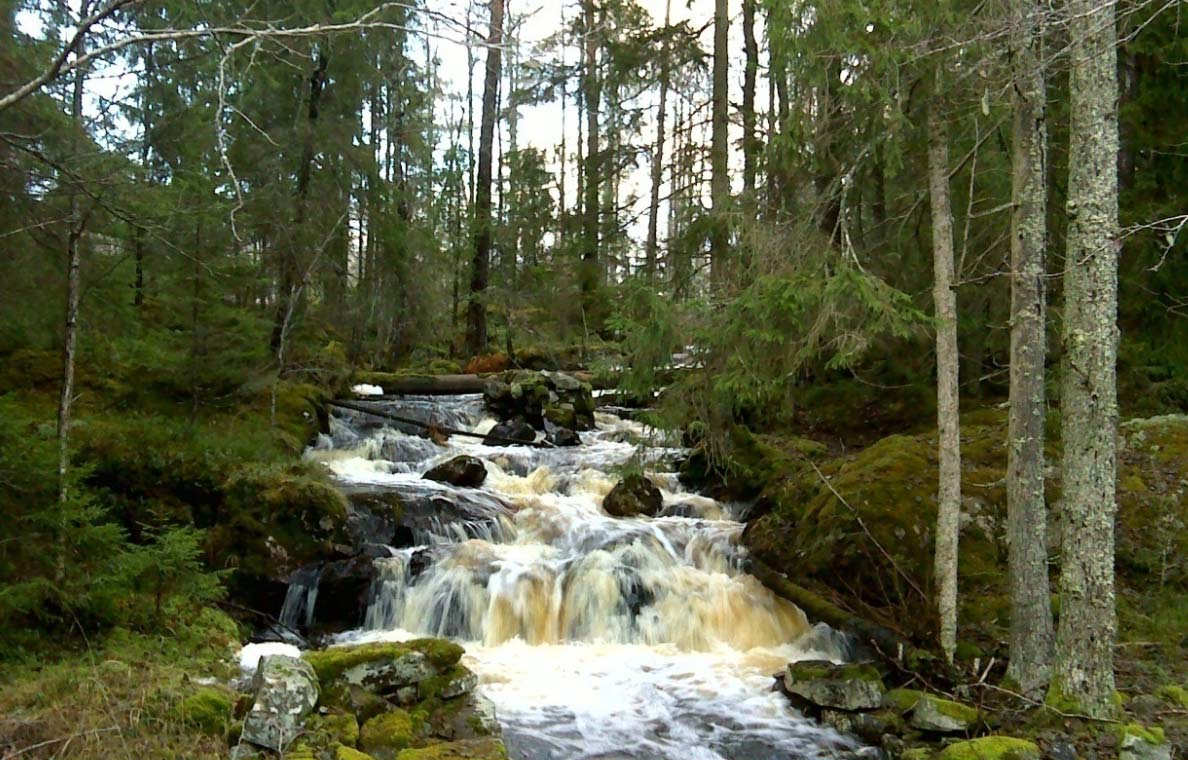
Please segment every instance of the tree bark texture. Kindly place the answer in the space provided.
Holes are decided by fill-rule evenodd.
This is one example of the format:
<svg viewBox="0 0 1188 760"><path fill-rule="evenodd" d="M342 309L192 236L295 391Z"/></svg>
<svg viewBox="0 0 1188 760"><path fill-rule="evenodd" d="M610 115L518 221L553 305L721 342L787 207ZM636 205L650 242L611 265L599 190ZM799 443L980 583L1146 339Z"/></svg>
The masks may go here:
<svg viewBox="0 0 1188 760"><path fill-rule="evenodd" d="M1065 354L1062 389L1064 463L1063 470L1061 609L1052 686L1053 696L1093 716L1104 717L1113 712L1113 651L1116 635L1114 572L1114 526L1116 507L1116 437L1118 418L1116 383L1118 231L1118 145L1115 5L1113 1L1073 0L1067 6L1070 28L1070 144L1067 212L1068 216L1063 343Z"/></svg>
<svg viewBox="0 0 1188 760"><path fill-rule="evenodd" d="M1011 607L1008 675L1026 695L1042 689L1049 681L1054 637L1048 573L1044 467L1046 318L1045 313L1046 185L1046 138L1045 82L1041 59L1041 6L1034 0L1014 0L1012 24L1013 105L1014 111L1012 172L1010 396L1007 477L1009 568Z"/></svg>

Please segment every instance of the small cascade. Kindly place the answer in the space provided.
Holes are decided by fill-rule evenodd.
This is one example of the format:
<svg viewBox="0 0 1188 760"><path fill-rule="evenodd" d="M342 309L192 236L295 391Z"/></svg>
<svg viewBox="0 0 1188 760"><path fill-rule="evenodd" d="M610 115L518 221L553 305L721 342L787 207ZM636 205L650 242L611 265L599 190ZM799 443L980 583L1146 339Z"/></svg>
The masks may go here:
<svg viewBox="0 0 1188 760"><path fill-rule="evenodd" d="M299 626L307 629L312 623L322 569L320 564L299 568L291 575L279 619L282 625L295 632Z"/></svg>
<svg viewBox="0 0 1188 760"><path fill-rule="evenodd" d="M847 741L794 715L781 695L770 693L770 674L797 657L842 659L846 642L826 627L811 627L798 607L776 596L743 570L744 551L739 545L744 507L685 492L671 466L683 453L676 441L637 422L597 413L595 430L583 432L580 447L487 446L478 438L453 436L443 446L398 426L339 409L330 430L306 455L335 472L355 505L373 505L372 517L397 510L405 543L375 555L363 627L339 637L350 642L434 635L464 642L485 691L499 709L512 757L536 760L608 756L662 759L710 758L829 757ZM394 414L481 433L496 422L484 417L480 396L369 401ZM602 511L601 504L628 462L645 467L663 494L663 506L656 516L619 520ZM480 488L462 488L421 478L427 470L462 453L485 461L488 475ZM309 621L316 598L317 578L295 576L285 601L285 618Z"/></svg>

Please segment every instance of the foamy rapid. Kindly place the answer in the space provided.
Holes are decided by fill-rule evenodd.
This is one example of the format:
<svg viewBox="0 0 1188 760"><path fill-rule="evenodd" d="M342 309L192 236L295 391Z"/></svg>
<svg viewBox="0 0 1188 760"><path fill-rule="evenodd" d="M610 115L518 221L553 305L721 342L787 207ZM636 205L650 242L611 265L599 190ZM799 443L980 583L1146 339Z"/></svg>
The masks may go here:
<svg viewBox="0 0 1188 760"><path fill-rule="evenodd" d="M793 658L841 658L844 652L834 638L811 631L801 611L741 571L735 506L683 491L668 467L681 453L666 437L637 423L601 414L579 448L487 447L478 439L453 435L444 446L345 411L306 456L327 465L345 485L395 490L403 499L441 498L465 508L467 520L438 521L415 535L420 546L395 549L380 559L364 628L340 636L341 643L428 635L449 637L464 643L485 694L496 704L512 757L539 760L578 758L826 758L850 744L837 734L801 718L771 686L771 676ZM618 479L617 470L628 463L647 468L663 492L664 508L656 518L618 519L603 513L600 502ZM477 396L375 402L378 408L451 428L484 432L492 426ZM464 489L421 479L424 471L461 453L484 459L489 474L481 489ZM291 615L310 614L308 590L293 593Z"/></svg>

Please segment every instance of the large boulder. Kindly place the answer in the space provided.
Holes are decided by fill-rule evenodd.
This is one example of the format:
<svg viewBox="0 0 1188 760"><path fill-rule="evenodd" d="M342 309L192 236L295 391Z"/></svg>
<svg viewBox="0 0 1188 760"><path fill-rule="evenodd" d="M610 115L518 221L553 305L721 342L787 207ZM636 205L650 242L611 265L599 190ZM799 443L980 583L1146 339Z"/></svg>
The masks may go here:
<svg viewBox="0 0 1188 760"><path fill-rule="evenodd" d="M318 680L313 668L301 659L284 655L269 655L261 659L253 680L254 702L244 721L242 736L244 740L255 745L281 752L301 733L304 719L318 705L319 691Z"/></svg>
<svg viewBox="0 0 1188 760"><path fill-rule="evenodd" d="M358 748L373 760L395 760L417 747L445 747L443 743L499 736L500 730L492 704L476 693L477 676L459 663L464 650L447 640L422 639L405 642L385 642L307 652L304 656L318 678L322 694L321 709L329 716L311 718L306 727L312 743L328 746L331 741ZM354 732L326 725L331 718L344 724L354 717Z"/></svg>
<svg viewBox="0 0 1188 760"><path fill-rule="evenodd" d="M488 380L484 388L484 403L489 410L502 419L523 421L540 430L544 430L544 422L547 418L555 424L577 430L593 429L595 405L591 386L566 373L517 370L503 373Z"/></svg>
<svg viewBox="0 0 1188 760"><path fill-rule="evenodd" d="M536 432L532 425L525 422L510 420L498 424L488 432L483 441L484 445L499 446L521 444L530 445L536 442Z"/></svg>
<svg viewBox="0 0 1188 760"><path fill-rule="evenodd" d="M788 665L784 680L784 686L787 691L817 707L838 709L848 711L873 710L881 706L885 688L878 670L871 664L849 664L839 665L824 661L799 661Z"/></svg>
<svg viewBox="0 0 1188 760"><path fill-rule="evenodd" d="M463 455L453 458L428 470L423 477L430 480L451 484L459 487L476 488L482 485L487 475L486 467L481 460L471 456Z"/></svg>
<svg viewBox="0 0 1188 760"><path fill-rule="evenodd" d="M632 473L625 476L604 498L602 506L607 514L617 517L655 516L662 508L662 496L658 487L646 476L636 473Z"/></svg>

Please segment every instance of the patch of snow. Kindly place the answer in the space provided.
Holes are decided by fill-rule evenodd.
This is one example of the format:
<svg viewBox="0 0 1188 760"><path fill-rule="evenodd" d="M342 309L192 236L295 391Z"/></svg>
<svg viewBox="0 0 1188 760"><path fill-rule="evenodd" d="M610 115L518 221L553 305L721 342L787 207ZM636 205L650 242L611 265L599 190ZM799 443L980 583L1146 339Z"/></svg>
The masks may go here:
<svg viewBox="0 0 1188 760"><path fill-rule="evenodd" d="M263 642L261 643L249 643L242 648L237 656L240 667L246 673L252 673L257 669L260 659L265 656L272 655L285 655L295 657L301 657L301 651L297 646L281 642Z"/></svg>
<svg viewBox="0 0 1188 760"><path fill-rule="evenodd" d="M381 396L385 393L381 386L369 384L359 384L352 386L351 390L357 395L362 396Z"/></svg>

